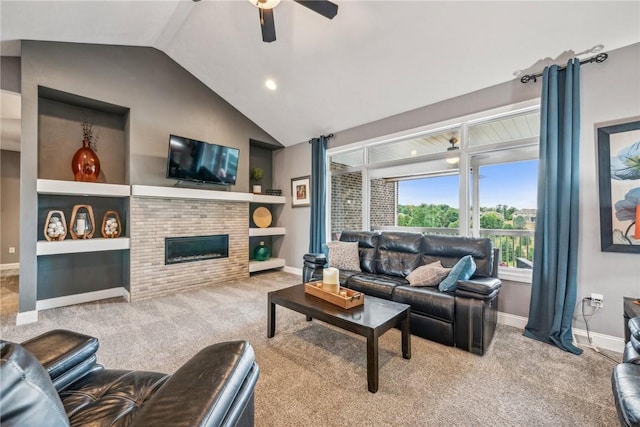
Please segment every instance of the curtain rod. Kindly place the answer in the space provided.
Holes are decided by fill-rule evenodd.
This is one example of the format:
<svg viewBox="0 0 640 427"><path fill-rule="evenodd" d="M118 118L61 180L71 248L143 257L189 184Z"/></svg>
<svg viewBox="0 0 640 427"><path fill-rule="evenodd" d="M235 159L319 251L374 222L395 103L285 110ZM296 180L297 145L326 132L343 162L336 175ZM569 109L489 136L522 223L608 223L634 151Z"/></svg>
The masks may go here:
<svg viewBox="0 0 640 427"><path fill-rule="evenodd" d="M327 135L322 135L319 137L323 137L327 139L330 139L334 137L334 135L335 134L331 133ZM312 143L313 141L313 139L312 139L308 141L308 143Z"/></svg>
<svg viewBox="0 0 640 427"><path fill-rule="evenodd" d="M609 54L605 53L599 53L599 54L591 58L580 61L580 65L584 64L596 62L597 63L601 63L607 60ZM537 77L541 77L543 74L541 71L541 73L526 75L522 76L520 80L522 84L525 84L532 80L535 82L537 81ZM565 69L567 67L560 67L559 70Z"/></svg>

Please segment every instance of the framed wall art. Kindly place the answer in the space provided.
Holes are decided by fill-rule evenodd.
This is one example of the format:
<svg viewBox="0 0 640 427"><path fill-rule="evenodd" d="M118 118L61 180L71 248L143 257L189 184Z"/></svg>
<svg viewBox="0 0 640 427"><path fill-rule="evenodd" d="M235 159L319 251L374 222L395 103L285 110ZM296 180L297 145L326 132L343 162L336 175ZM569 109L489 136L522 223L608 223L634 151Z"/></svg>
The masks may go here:
<svg viewBox="0 0 640 427"><path fill-rule="evenodd" d="M614 252L640 253L640 117L636 117L619 124L604 126L597 129L598 174L599 182L601 251Z"/></svg>
<svg viewBox="0 0 640 427"><path fill-rule="evenodd" d="M292 207L306 207L310 206L310 176L305 176L291 179L292 196Z"/></svg>

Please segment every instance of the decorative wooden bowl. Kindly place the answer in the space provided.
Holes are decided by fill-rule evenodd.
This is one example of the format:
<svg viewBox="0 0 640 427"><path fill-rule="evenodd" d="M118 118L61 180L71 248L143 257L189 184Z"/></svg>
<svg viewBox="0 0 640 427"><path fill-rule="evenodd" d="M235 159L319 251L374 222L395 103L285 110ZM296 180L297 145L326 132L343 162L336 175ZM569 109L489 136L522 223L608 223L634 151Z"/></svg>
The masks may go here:
<svg viewBox="0 0 640 427"><path fill-rule="evenodd" d="M75 205L72 211L71 220L69 224L69 232L73 240L74 239L88 239L93 237L95 230L95 221L92 207L89 205ZM84 228L82 232L78 233L78 225L83 225L78 221L83 221ZM85 214L86 218L79 218L80 214Z"/></svg>
<svg viewBox="0 0 640 427"><path fill-rule="evenodd" d="M50 210L47 215L44 226L44 236L47 241L60 241L64 240L67 234L67 225L64 213L60 210Z"/></svg>
<svg viewBox="0 0 640 427"><path fill-rule="evenodd" d="M272 215L270 211L265 207L257 207L254 211L252 216L253 220L257 227L262 228L266 228L270 226L272 222Z"/></svg>
<svg viewBox="0 0 640 427"><path fill-rule="evenodd" d="M104 238L115 238L120 237L122 232L122 228L121 221L119 215L116 211L109 210L105 213L103 217L101 229L101 233Z"/></svg>

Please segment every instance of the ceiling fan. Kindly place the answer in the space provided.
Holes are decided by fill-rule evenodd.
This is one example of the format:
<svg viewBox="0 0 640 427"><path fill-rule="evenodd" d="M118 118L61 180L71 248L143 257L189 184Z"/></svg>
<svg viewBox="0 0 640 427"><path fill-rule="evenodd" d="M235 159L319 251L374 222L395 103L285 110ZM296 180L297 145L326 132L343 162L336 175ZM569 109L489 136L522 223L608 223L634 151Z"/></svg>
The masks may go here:
<svg viewBox="0 0 640 427"><path fill-rule="evenodd" d="M259 13L263 42L272 42L276 40L275 25L274 20L273 9L279 4L281 0L248 0L253 4L259 8ZM297 3L308 8L313 11L329 19L333 19L337 15L338 9L337 5L328 0L292 0ZM196 2L201 0L192 0Z"/></svg>

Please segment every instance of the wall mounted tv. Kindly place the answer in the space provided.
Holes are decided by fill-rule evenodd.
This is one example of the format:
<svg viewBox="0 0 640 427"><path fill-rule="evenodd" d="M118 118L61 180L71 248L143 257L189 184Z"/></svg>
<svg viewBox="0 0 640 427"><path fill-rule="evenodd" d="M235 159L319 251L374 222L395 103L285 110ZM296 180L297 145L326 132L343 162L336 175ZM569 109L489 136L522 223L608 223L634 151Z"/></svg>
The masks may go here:
<svg viewBox="0 0 640 427"><path fill-rule="evenodd" d="M222 185L235 185L239 158L239 149L214 144L178 136L170 134L166 178Z"/></svg>

